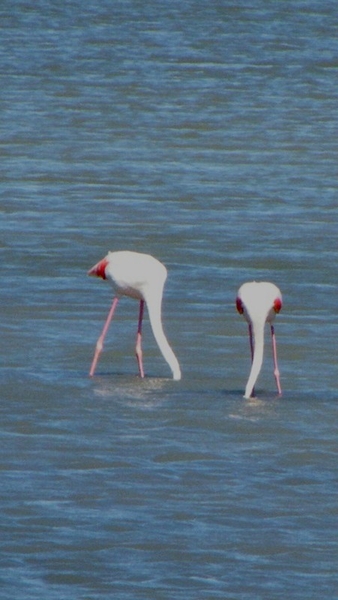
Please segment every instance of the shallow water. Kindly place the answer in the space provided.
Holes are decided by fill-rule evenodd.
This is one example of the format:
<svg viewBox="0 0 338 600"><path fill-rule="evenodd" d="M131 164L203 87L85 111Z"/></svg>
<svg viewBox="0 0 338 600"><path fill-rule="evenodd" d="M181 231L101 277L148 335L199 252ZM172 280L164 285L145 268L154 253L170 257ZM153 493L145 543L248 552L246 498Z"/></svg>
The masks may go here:
<svg viewBox="0 0 338 600"><path fill-rule="evenodd" d="M23 600L52 599L221 599L334 598L337 593L337 395L336 391L337 309L335 298L337 279L337 9L333 2L259 2L228 3L108 1L80 3L74 0L58 7L51 2L4 2L1 11L1 219L0 224L2 333L1 389L1 598ZM145 380L138 379L134 351L138 306L130 299L121 299L94 379L87 378L94 349L113 295L107 283L86 276L87 270L108 251L127 248L155 255L169 268L162 313L165 330L182 367L183 380L175 383L157 348L146 319L144 327ZM234 309L237 287L251 279L271 280L282 289L284 305L275 322L283 397L276 397L268 332L256 399L242 399L250 364L246 324Z"/></svg>

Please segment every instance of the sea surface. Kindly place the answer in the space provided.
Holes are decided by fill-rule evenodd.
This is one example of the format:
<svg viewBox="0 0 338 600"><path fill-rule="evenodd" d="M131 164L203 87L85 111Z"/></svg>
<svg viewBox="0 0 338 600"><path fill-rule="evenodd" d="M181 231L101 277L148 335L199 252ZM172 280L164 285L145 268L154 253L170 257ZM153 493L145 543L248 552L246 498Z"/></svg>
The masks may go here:
<svg viewBox="0 0 338 600"><path fill-rule="evenodd" d="M0 248L1 252L0 475L0 599L9 600L331 600L338 597L338 408L337 385L338 317L337 289L338 175L338 3L334 0L68 0L2 0L0 10ZM87 277L87 271L110 250L127 249L152 254L166 265L168 273L163 302L163 326L182 368L182 381L175 381L155 342L146 315L143 337L145 380L138 378L134 350L138 313L138 303L128 297L120 301L94 378L87 377L96 344L114 293L106 281ZM270 280L281 288L284 304L275 324L283 396L277 397L268 327L266 333L265 357L254 400L242 398L251 365L246 322L235 310L236 292L243 281Z"/></svg>

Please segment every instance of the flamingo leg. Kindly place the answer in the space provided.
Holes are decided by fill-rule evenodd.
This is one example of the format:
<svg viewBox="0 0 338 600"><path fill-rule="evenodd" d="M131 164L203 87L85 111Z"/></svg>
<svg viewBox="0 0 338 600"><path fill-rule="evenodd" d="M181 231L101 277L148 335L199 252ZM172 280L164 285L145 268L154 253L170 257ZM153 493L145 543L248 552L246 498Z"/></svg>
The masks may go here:
<svg viewBox="0 0 338 600"><path fill-rule="evenodd" d="M248 327L249 329L249 339L250 343L251 359L253 362L254 354L254 345L253 334L251 322Z"/></svg>
<svg viewBox="0 0 338 600"><path fill-rule="evenodd" d="M253 363L254 355L254 343L253 334L252 325L250 322L248 326L249 332L250 349L251 353L251 360ZM255 398L255 388L253 388L251 393L251 397Z"/></svg>
<svg viewBox="0 0 338 600"><path fill-rule="evenodd" d="M144 300L140 300L139 316L137 334L135 352L139 370L139 374L141 378L144 378L143 360L142 345L141 347L142 337L142 325L144 310Z"/></svg>
<svg viewBox="0 0 338 600"><path fill-rule="evenodd" d="M282 395L282 393L280 381L280 373L278 368L277 357L277 349L275 333L273 324L272 326L271 324L271 329L272 347L273 351L274 371L274 375L276 382L278 393L280 395Z"/></svg>
<svg viewBox="0 0 338 600"><path fill-rule="evenodd" d="M93 359L90 370L89 375L91 378L94 374L99 357L103 349L103 343L107 332L115 311L119 298L115 297L109 312L101 334L96 344L95 353Z"/></svg>

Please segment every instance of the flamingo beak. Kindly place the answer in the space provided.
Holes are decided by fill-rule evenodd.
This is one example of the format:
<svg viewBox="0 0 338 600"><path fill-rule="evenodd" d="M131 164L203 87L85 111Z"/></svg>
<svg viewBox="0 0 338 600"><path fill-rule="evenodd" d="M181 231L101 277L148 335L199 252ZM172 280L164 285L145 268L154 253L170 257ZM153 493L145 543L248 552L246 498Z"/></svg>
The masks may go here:
<svg viewBox="0 0 338 600"><path fill-rule="evenodd" d="M95 276L100 277L103 279L106 279L106 275L105 270L109 262L106 257L104 258L95 265L89 270L87 274Z"/></svg>

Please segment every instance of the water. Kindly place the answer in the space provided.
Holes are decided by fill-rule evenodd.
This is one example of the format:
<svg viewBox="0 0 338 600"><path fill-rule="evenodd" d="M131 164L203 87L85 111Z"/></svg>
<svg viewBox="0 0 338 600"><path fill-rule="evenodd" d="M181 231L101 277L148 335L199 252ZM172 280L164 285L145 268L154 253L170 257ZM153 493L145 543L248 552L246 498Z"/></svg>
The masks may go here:
<svg viewBox="0 0 338 600"><path fill-rule="evenodd" d="M337 372L337 195L338 11L335 1L238 2L77 1L4 1L1 6L1 306L1 492L1 599L31 600L162 599L331 599L337 596ZM164 328L182 366L183 381L173 382L146 323L144 329L145 381L138 380L133 352L138 308L133 300L121 300L94 380L87 378L95 343L112 299L107 283L86 277L87 270L110 250L126 248L152 254L164 262L169 270L163 308ZM239 285L250 279L268 279L283 291L284 306L275 323L284 397L276 397L269 340L255 400L242 399L249 370L249 351L245 321L235 312L234 299Z"/></svg>

